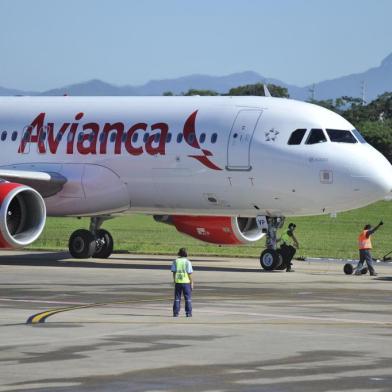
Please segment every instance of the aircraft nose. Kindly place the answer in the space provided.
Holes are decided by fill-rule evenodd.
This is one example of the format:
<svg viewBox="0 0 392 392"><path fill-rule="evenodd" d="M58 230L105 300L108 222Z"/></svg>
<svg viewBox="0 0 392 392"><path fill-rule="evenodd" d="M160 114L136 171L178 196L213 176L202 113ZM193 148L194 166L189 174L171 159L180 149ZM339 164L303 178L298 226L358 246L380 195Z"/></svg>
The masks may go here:
<svg viewBox="0 0 392 392"><path fill-rule="evenodd" d="M378 200L390 198L392 201L392 166L388 160L384 156L374 149L367 149L356 162L358 164L352 167L352 177L360 184L360 188L371 198L372 196L377 198Z"/></svg>
<svg viewBox="0 0 392 392"><path fill-rule="evenodd" d="M382 159L380 159L376 162L369 166L369 180L371 184L374 189L380 196L380 198L392 198L392 166L382 155Z"/></svg>

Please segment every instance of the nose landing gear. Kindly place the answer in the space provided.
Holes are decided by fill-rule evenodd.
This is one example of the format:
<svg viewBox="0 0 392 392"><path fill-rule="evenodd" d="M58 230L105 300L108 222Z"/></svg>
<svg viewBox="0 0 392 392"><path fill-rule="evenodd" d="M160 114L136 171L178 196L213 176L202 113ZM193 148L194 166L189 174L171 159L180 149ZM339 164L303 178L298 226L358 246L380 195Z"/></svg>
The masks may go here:
<svg viewBox="0 0 392 392"><path fill-rule="evenodd" d="M260 263L262 268L267 271L287 269L287 263L284 256L278 248L277 250L277 230L283 227L285 218L283 217L266 217L258 221L264 222L263 227L266 232L266 245L267 249L262 252L260 256Z"/></svg>
<svg viewBox="0 0 392 392"><path fill-rule="evenodd" d="M69 251L74 258L84 259L92 257L97 258L108 258L111 254L113 250L113 239L109 232L99 228L105 220L111 219L110 215L102 217L91 217L90 230L80 229L72 233L69 240Z"/></svg>

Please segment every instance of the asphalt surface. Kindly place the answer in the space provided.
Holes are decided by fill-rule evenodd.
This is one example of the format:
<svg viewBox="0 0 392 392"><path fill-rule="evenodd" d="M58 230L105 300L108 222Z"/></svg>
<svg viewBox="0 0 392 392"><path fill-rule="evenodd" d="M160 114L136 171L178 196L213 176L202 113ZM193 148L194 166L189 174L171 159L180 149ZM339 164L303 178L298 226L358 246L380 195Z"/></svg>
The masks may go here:
<svg viewBox="0 0 392 392"><path fill-rule="evenodd" d="M295 272L261 272L257 259L193 258L195 285L193 296L193 317L172 318L171 257L116 255L108 260L73 261L66 253L34 252L3 252L0 256L0 391L224 391L363 391L392 391L392 264L376 264L378 277L344 275L342 269L344 263L332 261L295 262Z"/></svg>

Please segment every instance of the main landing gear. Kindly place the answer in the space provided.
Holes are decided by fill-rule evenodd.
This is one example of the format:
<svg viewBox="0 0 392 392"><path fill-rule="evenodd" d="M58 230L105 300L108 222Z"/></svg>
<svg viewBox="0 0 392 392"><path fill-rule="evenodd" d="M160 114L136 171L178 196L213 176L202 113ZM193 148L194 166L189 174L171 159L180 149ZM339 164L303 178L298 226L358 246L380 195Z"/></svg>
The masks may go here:
<svg viewBox="0 0 392 392"><path fill-rule="evenodd" d="M277 249L277 230L283 227L285 218L283 217L263 217L262 220L261 227L265 229L266 233L266 249L261 253L260 258L260 263L262 268L267 271L278 270L282 270L287 268L290 261L286 260L281 253L280 249Z"/></svg>
<svg viewBox="0 0 392 392"><path fill-rule="evenodd" d="M108 258L111 254L113 250L113 239L109 232L100 228L102 224L105 220L111 219L111 217L91 217L90 230L82 229L77 230L70 235L69 244L69 251L74 258L84 259L92 257L97 258Z"/></svg>

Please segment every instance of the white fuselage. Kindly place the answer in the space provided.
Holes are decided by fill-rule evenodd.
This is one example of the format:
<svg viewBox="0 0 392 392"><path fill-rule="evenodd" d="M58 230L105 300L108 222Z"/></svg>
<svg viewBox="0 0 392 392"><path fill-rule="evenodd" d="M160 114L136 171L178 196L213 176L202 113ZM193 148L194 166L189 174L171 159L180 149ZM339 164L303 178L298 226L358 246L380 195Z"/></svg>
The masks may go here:
<svg viewBox="0 0 392 392"><path fill-rule="evenodd" d="M392 194L392 169L388 161L371 146L358 140L354 143L332 142L325 129L353 131L354 127L340 116L318 106L286 99L255 97L14 97L0 99L0 166L4 169L30 170L59 173L68 179L61 192L45 199L48 215L57 216L73 215L86 216L124 212L141 212L155 214L219 215L252 217L257 215L286 216L331 213L360 207ZM326 136L326 143L305 144L311 129L322 129ZM300 144L288 145L289 136L297 129L307 129Z"/></svg>

